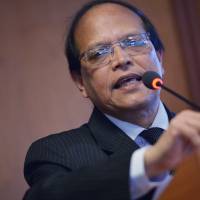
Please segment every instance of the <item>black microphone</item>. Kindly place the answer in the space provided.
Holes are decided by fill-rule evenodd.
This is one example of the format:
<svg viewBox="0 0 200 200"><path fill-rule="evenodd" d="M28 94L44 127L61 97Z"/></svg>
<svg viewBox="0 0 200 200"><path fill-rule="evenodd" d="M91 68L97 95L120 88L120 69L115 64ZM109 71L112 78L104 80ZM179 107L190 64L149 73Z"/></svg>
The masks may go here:
<svg viewBox="0 0 200 200"><path fill-rule="evenodd" d="M156 90L161 88L167 91L175 96L189 105L193 108L199 111L200 111L200 106L199 106L196 104L187 99L183 96L179 94L171 89L167 87L163 84L163 80L162 79L158 73L154 71L148 71L144 73L142 77L142 80L145 86L150 89Z"/></svg>

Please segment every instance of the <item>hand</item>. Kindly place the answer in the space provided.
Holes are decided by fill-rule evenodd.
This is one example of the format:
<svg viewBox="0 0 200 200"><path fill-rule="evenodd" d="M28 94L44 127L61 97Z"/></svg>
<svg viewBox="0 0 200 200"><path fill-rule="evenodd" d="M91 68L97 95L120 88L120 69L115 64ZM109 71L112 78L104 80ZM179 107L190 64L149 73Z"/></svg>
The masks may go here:
<svg viewBox="0 0 200 200"><path fill-rule="evenodd" d="M171 170L177 167L184 158L196 151L200 150L200 113L190 110L186 110L178 114L175 118L171 120L169 127L164 133L155 145L154 145L147 150L144 156L144 160L147 174L150 178L157 176L166 171Z"/></svg>

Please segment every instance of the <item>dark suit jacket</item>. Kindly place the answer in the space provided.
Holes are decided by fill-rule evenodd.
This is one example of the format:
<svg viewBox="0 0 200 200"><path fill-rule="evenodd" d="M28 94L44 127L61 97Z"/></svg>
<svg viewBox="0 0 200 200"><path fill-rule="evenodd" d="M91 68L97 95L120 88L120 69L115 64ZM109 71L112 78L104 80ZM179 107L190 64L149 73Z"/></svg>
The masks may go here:
<svg viewBox="0 0 200 200"><path fill-rule="evenodd" d="M30 186L24 197L25 200L77 200L81 199L88 200L126 200L130 199L129 188L129 172L130 158L133 152L140 147L117 127L112 123L99 111L95 108L88 123L83 125L79 128L46 137L34 142L31 146L26 157L24 171L25 178ZM140 199L151 199L152 192ZM169 118L173 115L169 112L168 112Z"/></svg>

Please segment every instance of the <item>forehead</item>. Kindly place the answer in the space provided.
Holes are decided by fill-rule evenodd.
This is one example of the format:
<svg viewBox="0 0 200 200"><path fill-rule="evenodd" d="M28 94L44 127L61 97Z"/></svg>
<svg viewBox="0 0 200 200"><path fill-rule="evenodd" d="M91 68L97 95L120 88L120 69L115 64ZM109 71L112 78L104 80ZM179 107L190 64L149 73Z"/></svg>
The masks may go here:
<svg viewBox="0 0 200 200"><path fill-rule="evenodd" d="M123 6L117 4L109 3L98 5L92 8L88 11L85 14L80 20L77 26L75 33L75 38L76 44L79 50L82 51L86 49L91 46L93 46L97 43L110 42L121 38L129 34L135 34L145 32L142 20L134 12L127 8Z"/></svg>

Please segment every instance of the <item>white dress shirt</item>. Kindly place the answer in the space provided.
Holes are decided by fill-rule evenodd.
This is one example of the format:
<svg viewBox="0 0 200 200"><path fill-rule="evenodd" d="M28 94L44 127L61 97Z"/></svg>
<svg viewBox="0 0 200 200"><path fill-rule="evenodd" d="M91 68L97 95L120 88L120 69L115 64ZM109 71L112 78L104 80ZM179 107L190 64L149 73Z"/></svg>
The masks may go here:
<svg viewBox="0 0 200 200"><path fill-rule="evenodd" d="M158 198L160 193L170 181L171 180L171 176L167 174L163 175L165 176L155 178L154 180L150 180L147 175L145 170L144 163L144 155L145 151L147 151L150 145L149 144L145 139L139 136L138 136L145 128L142 127L128 122L123 121L106 114L107 118L111 121L125 133L141 147L141 148L135 151L132 155L130 163L130 185L131 199L133 200L142 196L149 192L152 188L157 187L157 189L154 195L153 199L157 199ZM162 103L160 102L158 111L156 116L152 124L149 128L153 127L157 127L161 128L165 130L168 128L169 122L168 116L164 107Z"/></svg>

